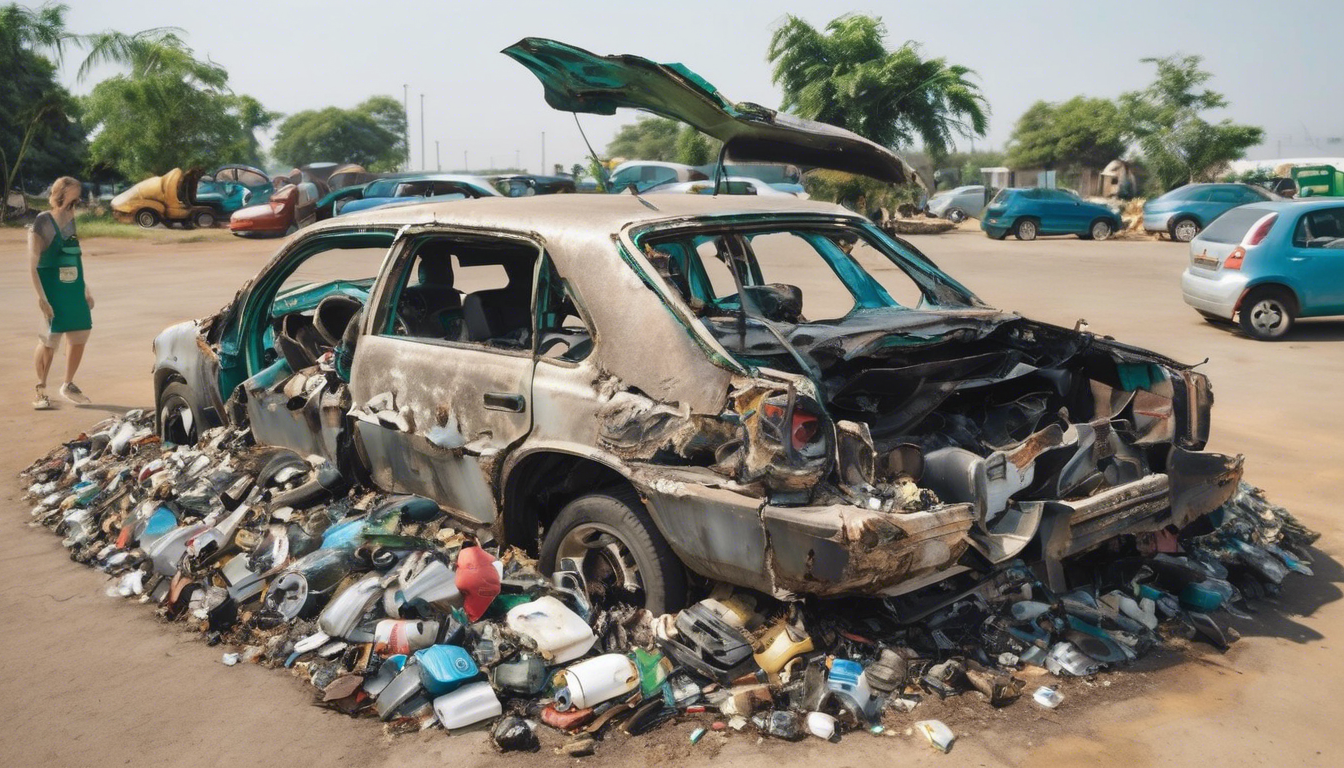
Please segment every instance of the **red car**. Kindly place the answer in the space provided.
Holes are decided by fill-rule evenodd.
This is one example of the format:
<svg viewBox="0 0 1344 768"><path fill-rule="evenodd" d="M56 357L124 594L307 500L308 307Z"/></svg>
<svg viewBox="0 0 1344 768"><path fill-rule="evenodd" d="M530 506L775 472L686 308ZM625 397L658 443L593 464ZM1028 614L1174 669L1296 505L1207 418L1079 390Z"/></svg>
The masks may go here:
<svg viewBox="0 0 1344 768"><path fill-rule="evenodd" d="M321 195L319 187L313 182L303 182L296 184L288 184L276 191L267 202L243 208L233 213L228 226L234 235L245 237L279 237L286 236L316 221L316 204Z"/></svg>

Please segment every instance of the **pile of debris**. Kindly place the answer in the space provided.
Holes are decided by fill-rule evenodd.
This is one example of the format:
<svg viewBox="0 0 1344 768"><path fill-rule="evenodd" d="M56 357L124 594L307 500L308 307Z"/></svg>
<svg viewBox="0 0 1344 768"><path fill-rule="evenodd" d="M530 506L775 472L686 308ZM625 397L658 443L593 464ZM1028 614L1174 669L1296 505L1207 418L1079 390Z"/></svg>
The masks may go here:
<svg viewBox="0 0 1344 768"><path fill-rule="evenodd" d="M520 550L495 551L489 531L457 527L431 499L386 494L350 484L329 464L314 465L293 452L254 446L247 431L211 430L198 446L169 446L154 435L152 416L135 410L63 445L25 470L35 522L60 534L73 559L110 574L109 594L153 604L164 618L197 624L210 643L230 646L223 661L289 668L309 679L323 705L349 714L381 718L391 731L488 727L499 750L538 750L540 733L567 755L589 754L606 734L643 734L672 719L698 721L693 742L708 730L745 731L790 740L894 728L928 696L976 695L999 707L1024 694L1024 669L1039 666L1058 676L1083 676L1130 662L1169 638L1202 639L1221 649L1236 637L1215 615L1243 613L1247 601L1275 593L1291 571L1310 575L1308 547L1318 537L1248 486L1191 530L1131 540L1072 564L1071 581L1092 586L1063 594L1052 593L1023 563L1013 563L986 579L950 580L896 599L786 602L721 586L676 615L654 616L641 608L592 594L572 560L548 577ZM938 720L921 720L912 728L945 752L955 735ZM1041 686L1031 696L1041 707L1059 706L1060 691Z"/></svg>

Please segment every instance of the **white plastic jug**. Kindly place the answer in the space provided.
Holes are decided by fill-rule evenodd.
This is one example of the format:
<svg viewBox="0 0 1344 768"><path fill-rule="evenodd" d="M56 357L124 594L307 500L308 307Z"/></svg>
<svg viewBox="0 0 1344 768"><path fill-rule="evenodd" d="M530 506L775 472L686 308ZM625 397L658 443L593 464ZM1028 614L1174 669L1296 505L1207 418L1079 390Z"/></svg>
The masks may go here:
<svg viewBox="0 0 1344 768"><path fill-rule="evenodd" d="M557 678L556 706L561 712L571 708L584 709L632 691L640 685L640 675L635 665L625 654L611 653L588 659L560 672Z"/></svg>
<svg viewBox="0 0 1344 768"><path fill-rule="evenodd" d="M591 648L596 639L590 627L582 618L554 597L545 596L531 602L516 606L508 611L506 622L510 629L535 641L538 650L554 664L559 664L581 657Z"/></svg>
<svg viewBox="0 0 1344 768"><path fill-rule="evenodd" d="M488 681L478 681L463 686L456 690L433 699L433 708L438 719L445 729L451 730L465 727L502 714L502 705Z"/></svg>

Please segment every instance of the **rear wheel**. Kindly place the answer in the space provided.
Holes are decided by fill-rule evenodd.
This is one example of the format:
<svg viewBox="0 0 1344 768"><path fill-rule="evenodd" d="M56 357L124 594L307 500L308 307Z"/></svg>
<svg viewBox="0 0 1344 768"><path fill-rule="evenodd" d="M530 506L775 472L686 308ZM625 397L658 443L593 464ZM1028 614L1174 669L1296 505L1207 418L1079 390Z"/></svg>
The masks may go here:
<svg viewBox="0 0 1344 768"><path fill-rule="evenodd" d="M213 212L209 211L200 211L193 215L192 222L196 228L204 229L213 228L216 222L216 218Z"/></svg>
<svg viewBox="0 0 1344 768"><path fill-rule="evenodd" d="M1034 219L1026 218L1018 220L1015 224L1013 232L1016 238L1023 241L1031 241L1037 238L1038 232L1038 224Z"/></svg>
<svg viewBox="0 0 1344 768"><path fill-rule="evenodd" d="M1239 322L1243 331L1253 338L1266 341L1282 339L1293 326L1295 301L1286 290L1272 286L1254 289L1246 296L1239 311Z"/></svg>
<svg viewBox="0 0 1344 768"><path fill-rule="evenodd" d="M686 577L680 562L656 527L637 494L631 488L614 488L581 496L564 507L546 532L540 551L539 565L544 573L551 573L569 559L585 577L590 595L598 602L613 601L641 604L655 615L675 612L685 605L686 597Z"/></svg>
<svg viewBox="0 0 1344 768"><path fill-rule="evenodd" d="M1191 218L1186 217L1178 220L1171 225L1171 233L1172 239L1179 242L1188 243L1198 235L1202 229L1198 222Z"/></svg>
<svg viewBox="0 0 1344 768"><path fill-rule="evenodd" d="M137 224L144 229L152 228L159 223L159 216L153 209L142 209L136 213L135 218Z"/></svg>
<svg viewBox="0 0 1344 768"><path fill-rule="evenodd" d="M164 388L159 397L156 422L159 436L165 441L180 445L193 445L197 442L202 421L199 413L194 404L196 398L188 385L179 381L172 381Z"/></svg>

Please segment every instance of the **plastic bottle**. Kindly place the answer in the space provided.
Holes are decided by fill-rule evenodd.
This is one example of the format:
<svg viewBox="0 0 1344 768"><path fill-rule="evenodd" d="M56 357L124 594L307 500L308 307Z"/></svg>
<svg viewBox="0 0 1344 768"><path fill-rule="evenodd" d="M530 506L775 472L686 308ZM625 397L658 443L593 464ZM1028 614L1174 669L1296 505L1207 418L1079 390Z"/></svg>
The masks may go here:
<svg viewBox="0 0 1344 768"><path fill-rule="evenodd" d="M589 625L578 615L553 596L545 596L533 601L510 609L505 620L510 629L531 639L537 644L537 650L557 665L583 656L592 646L596 639Z"/></svg>
<svg viewBox="0 0 1344 768"><path fill-rule="evenodd" d="M439 696L451 692L479 675L479 670L475 662L465 649L454 645L436 645L414 652L419 665L422 685L433 696Z"/></svg>
<svg viewBox="0 0 1344 768"><path fill-rule="evenodd" d="M481 681L467 684L451 692L433 699L433 709L443 727L449 730L463 728L502 714L502 706L489 682Z"/></svg>
<svg viewBox="0 0 1344 768"><path fill-rule="evenodd" d="M555 696L557 709L565 711L571 708L587 708L629 692L640 686L640 674L634 663L624 654L612 653L588 659L562 671L558 676L557 689Z"/></svg>

